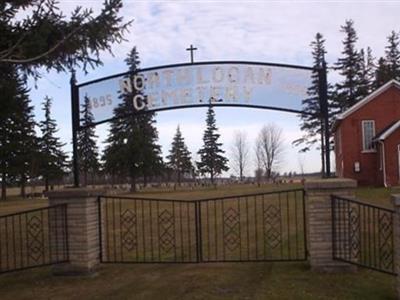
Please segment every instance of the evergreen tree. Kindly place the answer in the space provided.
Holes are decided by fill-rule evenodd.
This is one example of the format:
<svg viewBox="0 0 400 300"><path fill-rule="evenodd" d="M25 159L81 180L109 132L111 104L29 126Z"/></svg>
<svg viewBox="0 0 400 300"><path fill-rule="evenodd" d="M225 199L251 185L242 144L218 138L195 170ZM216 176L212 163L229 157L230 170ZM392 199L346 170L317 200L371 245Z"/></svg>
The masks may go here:
<svg viewBox="0 0 400 300"><path fill-rule="evenodd" d="M128 95L124 95L122 98L122 102L114 109L114 118L111 122L109 134L106 140L106 146L104 150L103 158L105 171L111 175L113 183L117 177L121 178L126 176L130 177L131 191L136 191L136 181L142 170L142 161L143 163L142 153L140 149L140 131L134 114L135 110Z"/></svg>
<svg viewBox="0 0 400 300"><path fill-rule="evenodd" d="M326 50L324 45L325 41L322 34L317 33L314 41L311 42L313 62L314 69L311 76L312 80L311 85L307 90L307 98L302 100L303 110L310 114L301 114L301 130L305 132L304 136L292 142L296 146L302 146L299 152L308 152L315 144L320 143L322 173L325 173L325 146L325 131L323 130L324 124L321 114L319 91L319 74L318 70L323 67L323 63L325 59ZM328 113L331 118L333 108L331 104L332 92L332 87L328 84Z"/></svg>
<svg viewBox="0 0 400 300"><path fill-rule="evenodd" d="M386 62L384 58L382 57L378 60L378 64L375 72L375 76L374 87L377 88L381 87L383 85L391 79L391 76L388 74L390 73Z"/></svg>
<svg viewBox="0 0 400 300"><path fill-rule="evenodd" d="M124 150L126 150L126 145L127 139L125 139L126 133L122 131L123 124L123 120L115 119L111 122L109 134L105 142L106 144L103 154L102 158L104 171L111 176L112 184L115 184L117 179L118 178L129 175L126 172L128 163L125 159ZM116 115L122 110L119 106L114 109L114 115ZM137 154L137 152L132 152L132 156ZM126 122L130 121L127 117ZM123 110L122 113L126 113Z"/></svg>
<svg viewBox="0 0 400 300"><path fill-rule="evenodd" d="M106 146L103 158L105 162L105 169L113 176L130 176L131 190L135 192L137 178L143 174L145 184L148 177L158 173L162 167L161 147L157 143L158 137L158 133L155 127L155 114L151 112L147 112L138 114L133 104L132 97L141 93L133 88L132 93L121 94L121 102L114 110L114 119L111 123L110 133L106 141ZM138 70L140 63L138 53L135 46L125 61L129 67L129 71L133 74Z"/></svg>
<svg viewBox="0 0 400 300"><path fill-rule="evenodd" d="M159 174L163 168L163 162L161 152L161 147L158 143L158 132L155 125L156 121L154 112L148 112L137 114L135 114L135 109L132 104L132 94L127 99L129 102L130 107L127 111L133 111L132 118L132 124L135 129L132 135L127 136L128 141L131 140L131 147L138 153L137 157L133 163L139 167L132 167L131 176L132 177L137 168L143 176L144 185L146 186L149 177ZM140 65L139 56L136 47L134 47L125 61L129 67L129 71L133 74L139 69ZM133 94L137 94L142 93L138 91L134 91ZM147 101L146 96L144 94L145 101ZM136 138L136 142L132 140Z"/></svg>
<svg viewBox="0 0 400 300"><path fill-rule="evenodd" d="M388 45L386 46L385 55L386 68L387 72L387 77L388 75L387 81L394 79L400 80L400 49L399 47L400 43L400 39L399 34L394 31L392 31L390 35L387 37Z"/></svg>
<svg viewBox="0 0 400 300"><path fill-rule="evenodd" d="M2 0L0 4L0 65L11 64L28 74L38 76L40 67L49 70L66 71L80 64L86 71L87 66L95 67L102 64L99 57L100 53L105 50L111 52L111 45L115 42L120 43L123 39L123 34L127 29L130 23L124 23L122 18L118 14L122 6L122 0L105 0L101 12L95 17L93 9L84 9L80 6L74 8L68 20L59 5L59 1L53 0L44 0L40 1L32 0L15 1L11 0ZM0 77L6 75L0 73Z"/></svg>
<svg viewBox="0 0 400 300"><path fill-rule="evenodd" d="M367 47L367 53L365 65L366 65L365 72L365 76L368 83L368 94L369 94L374 91L375 87L375 78L376 68L375 59L372 54L372 49L369 47Z"/></svg>
<svg viewBox="0 0 400 300"><path fill-rule="evenodd" d="M182 173L189 172L193 172L193 166L191 160L191 154L186 145L183 137L180 130L180 127L178 126L172 143L169 156L167 156L168 161L167 165L171 168L176 172L179 186L181 183L181 177Z"/></svg>
<svg viewBox="0 0 400 300"><path fill-rule="evenodd" d="M221 149L222 143L217 143L220 136L217 132L218 130L216 126L215 113L212 106L210 105L207 113L206 124L207 126L203 136L204 146L197 152L200 156L200 161L196 162L198 169L201 174L205 174L207 173L210 175L211 183L214 184L214 177L220 174L224 171L228 171L229 167L227 165L228 159L222 155L226 152Z"/></svg>
<svg viewBox="0 0 400 300"><path fill-rule="evenodd" d="M1 94L0 109L0 160L1 182L1 199L5 201L7 192L7 185L11 183L12 174L11 170L12 166L12 161L15 155L16 141L13 136L14 112L15 114L17 106L15 100L17 93L17 89L18 77L16 69L9 65L0 65L0 73L4 76L0 76L0 90Z"/></svg>
<svg viewBox="0 0 400 300"><path fill-rule="evenodd" d="M400 39L399 34L394 31L387 37L388 44L385 48L385 57L381 57L378 61L377 67L375 73L374 88L378 88L393 79L400 80Z"/></svg>
<svg viewBox="0 0 400 300"><path fill-rule="evenodd" d="M357 93L360 98L361 99L367 96L373 91L375 70L374 59L372 55L372 50L368 46L366 56L363 49L360 50L360 70L359 75L357 80L359 84L357 88Z"/></svg>
<svg viewBox="0 0 400 300"><path fill-rule="evenodd" d="M352 20L347 20L341 30L345 35L343 42L344 47L342 53L343 57L339 58L335 65L335 68L343 78L343 80L337 83L335 87L335 94L336 96L334 100L337 107L339 108L340 112L343 112L363 98L363 91L358 88L362 85L360 81L362 72L361 68L362 64L362 58L360 54L356 49L355 45L358 38L354 28L354 24Z"/></svg>
<svg viewBox="0 0 400 300"><path fill-rule="evenodd" d="M41 158L40 173L43 177L45 185L45 190L49 191L49 184L63 177L65 173L67 155L63 152L62 148L66 144L61 143L58 137L54 136L58 131L56 121L51 118L51 108L52 100L50 97L46 96L43 103L43 110L45 115L45 119L39 123L42 135L40 139Z"/></svg>
<svg viewBox="0 0 400 300"><path fill-rule="evenodd" d="M142 172L144 184L146 186L149 178L155 175L160 174L164 166L162 157L161 152L161 147L158 143L158 132L155 126L155 113L151 112L146 113L137 116L137 121L139 126L140 146L140 150L143 161L142 164Z"/></svg>
<svg viewBox="0 0 400 300"><path fill-rule="evenodd" d="M29 177L33 176L37 167L37 160L32 160L32 152L35 148L32 143L37 144L33 140L33 129L32 111L25 92L21 90L21 84L19 74L23 73L39 77L41 68L48 70L65 71L79 65L86 71L87 66L95 67L102 64L99 56L102 50L111 51L111 43L123 41L123 32L128 28L130 22L124 24L122 18L117 15L122 7L122 0L115 0L105 1L102 9L99 15L95 16L93 10L80 7L74 9L68 21L59 6L59 2L55 0L46 0L40 1L30 0L16 1L6 0L0 2L0 93L1 97L0 106L0 168L2 187L2 199L6 198L6 184L16 180L21 186L21 193L24 194L25 184ZM17 96L21 93L25 95Z"/></svg>
<svg viewBox="0 0 400 300"><path fill-rule="evenodd" d="M84 184L87 185L88 183L88 174L91 174L92 180L93 182L94 177L99 170L98 152L98 148L96 144L96 138L95 131L94 127L90 127L90 124L93 124L94 120L93 112L92 114L91 110L90 101L88 97L85 97L81 112L81 125L86 128L78 132L77 141L80 172L83 172Z"/></svg>
<svg viewBox="0 0 400 300"><path fill-rule="evenodd" d="M25 78L19 74L18 70L13 65L2 65L0 69L5 77L0 77L0 90L2 97L0 103L0 168L2 187L1 199L5 201L6 195L6 189L8 184L18 183L21 188L21 195L25 197L25 188L27 180L36 175L36 165L35 154L37 150L37 140L35 136L35 123L33 119L33 108L30 104Z"/></svg>
<svg viewBox="0 0 400 300"><path fill-rule="evenodd" d="M15 156L12 163L15 173L17 183L19 183L21 191L21 196L25 198L25 188L28 180L38 175L39 162L37 158L39 151L39 142L36 136L35 127L36 124L34 120L33 108L30 104L30 100L25 80L19 76L17 82L16 110L14 116L15 119L13 133L13 137L15 140Z"/></svg>

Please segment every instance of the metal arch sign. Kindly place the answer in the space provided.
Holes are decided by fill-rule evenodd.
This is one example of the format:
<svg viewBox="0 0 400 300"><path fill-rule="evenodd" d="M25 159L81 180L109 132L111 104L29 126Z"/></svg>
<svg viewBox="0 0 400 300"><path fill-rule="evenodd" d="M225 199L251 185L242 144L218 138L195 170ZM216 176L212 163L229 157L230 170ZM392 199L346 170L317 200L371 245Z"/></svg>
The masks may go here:
<svg viewBox="0 0 400 300"><path fill-rule="evenodd" d="M79 84L75 84L75 75L71 79L71 90L74 186L79 187L79 171L77 137L77 131L84 129L81 123L80 107L82 107L87 99L95 121L88 126L93 126L110 121L115 117L114 111L126 100L131 101L132 112L127 111L126 115L132 114L183 108L208 106L235 107L249 107L284 111L299 114L313 114L303 109L303 100L308 97L307 91L315 79L314 74L318 72L319 95L314 96L319 98L321 123L321 129L324 133L326 175L330 177L330 153L327 93L326 65L323 60L321 68L316 69L309 67L294 65L241 61L212 61L206 62L188 63L169 65L140 69L133 73L129 72L122 73Z"/></svg>
<svg viewBox="0 0 400 300"><path fill-rule="evenodd" d="M127 72L76 85L76 98L81 108L86 98L89 99L90 106L94 117L94 125L110 121L114 116L114 110L123 100L122 95L129 95L136 112L158 111L182 108L208 106L225 106L248 107L278 110L302 114L307 114L302 108L302 100L307 97L307 89L312 85L312 78L313 68L300 66L254 62L228 61L219 61L215 62L202 62L170 65L141 69L134 73ZM79 107L75 107L75 111L79 111ZM136 95L133 91L139 91ZM81 129L81 123L77 126Z"/></svg>

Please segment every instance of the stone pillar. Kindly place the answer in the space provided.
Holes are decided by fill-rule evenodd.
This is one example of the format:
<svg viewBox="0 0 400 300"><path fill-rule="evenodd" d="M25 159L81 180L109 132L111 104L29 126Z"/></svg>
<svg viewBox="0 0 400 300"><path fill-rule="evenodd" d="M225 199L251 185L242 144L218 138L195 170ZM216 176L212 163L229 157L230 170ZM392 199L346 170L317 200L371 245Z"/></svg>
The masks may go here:
<svg viewBox="0 0 400 300"><path fill-rule="evenodd" d="M400 194L396 194L391 196L392 202L394 206L393 225L393 241L394 255L393 259L394 269L395 273L400 274ZM397 299L400 299L400 276L396 276L396 281Z"/></svg>
<svg viewBox="0 0 400 300"><path fill-rule="evenodd" d="M330 179L307 180L305 183L306 198L307 238L309 261L312 270L320 272L355 271L356 266L334 260L333 259L332 230L332 221L331 198L331 194L350 198L354 198L354 191L357 186L356 181L351 179L337 178Z"/></svg>
<svg viewBox="0 0 400 300"><path fill-rule="evenodd" d="M51 191L47 193L49 201L49 205L67 204L67 209L66 213L67 217L68 241L68 251L69 262L52 266L54 275L90 275L94 273L100 261L99 252L99 237L98 206L97 197L102 194L102 191L82 188L72 189L73 188L56 191Z"/></svg>

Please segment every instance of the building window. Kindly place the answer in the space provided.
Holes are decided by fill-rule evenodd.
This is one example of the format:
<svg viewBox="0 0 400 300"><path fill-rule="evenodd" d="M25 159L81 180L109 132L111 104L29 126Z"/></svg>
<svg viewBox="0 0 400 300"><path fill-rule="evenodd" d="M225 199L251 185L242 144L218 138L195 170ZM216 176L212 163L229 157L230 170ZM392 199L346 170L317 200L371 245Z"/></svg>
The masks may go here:
<svg viewBox="0 0 400 300"><path fill-rule="evenodd" d="M375 146L372 140L374 140L373 139L375 135L375 121L373 120L363 120L362 123L362 129L363 147L363 151L375 151Z"/></svg>

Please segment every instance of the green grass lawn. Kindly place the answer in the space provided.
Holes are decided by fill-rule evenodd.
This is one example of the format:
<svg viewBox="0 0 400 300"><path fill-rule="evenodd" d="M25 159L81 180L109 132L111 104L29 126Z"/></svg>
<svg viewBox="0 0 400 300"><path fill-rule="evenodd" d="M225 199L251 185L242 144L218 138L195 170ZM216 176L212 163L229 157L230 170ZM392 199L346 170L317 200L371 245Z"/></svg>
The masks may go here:
<svg viewBox="0 0 400 300"><path fill-rule="evenodd" d="M311 272L305 263L217 263L211 264L139 265L103 265L99 271L98 275L92 278L56 277L49 275L49 268L26 271L13 274L5 274L0 277L0 291L2 300L29 299L181 299L364 299L395 299L394 277L367 270L362 270L354 274L323 274Z"/></svg>
<svg viewBox="0 0 400 300"><path fill-rule="evenodd" d="M252 195L245 197L234 197L198 202L199 214L198 228L202 231L203 261L239 260L284 260L303 259L305 255L304 239L303 195L302 189L288 192ZM198 195L187 195L181 200L172 202L137 199L122 199L114 197L104 198L102 202L102 215L104 224L102 232L104 246L103 257L108 261L147 261L151 260L196 262L196 228L195 203L187 201ZM126 243L126 235L133 236L134 242ZM223 194L227 190L219 192ZM230 194L241 194L234 192Z"/></svg>
<svg viewBox="0 0 400 300"><path fill-rule="evenodd" d="M177 190L171 189L161 191L151 188L134 193L127 194L127 196L137 196L149 198L157 198L189 200L196 200L201 199L236 195L268 192L278 190L294 189L303 187L299 184L266 184L259 186L251 184L232 184L234 185L218 186L217 188L212 186L200 187L191 189L186 187L178 188Z"/></svg>
<svg viewBox="0 0 400 300"><path fill-rule="evenodd" d="M391 208L393 208L393 204L391 202L391 194L396 194L400 193L400 187L385 188L383 187L359 187L356 191L356 198L375 205Z"/></svg>
<svg viewBox="0 0 400 300"><path fill-rule="evenodd" d="M48 206L48 200L45 198L34 198L24 199L20 197L10 197L5 201L0 201L0 216L17 212Z"/></svg>
<svg viewBox="0 0 400 300"><path fill-rule="evenodd" d="M256 263L216 263L194 264L102 264L97 276L89 278L59 277L52 276L49 267L40 268L0 275L0 299L130 299L396 299L395 286L395 277L360 268L358 273L344 274L324 274L312 272L305 263L274 263L258 262ZM188 200L271 191L295 188L300 186L289 185L273 186L236 185L231 187L205 188L196 191L188 189L159 192L151 189L133 194L137 196L151 198L162 198ZM12 199L0 203L0 215L48 205L46 199L25 200L21 199ZM358 188L357 197L373 204L390 207L390 194L393 190L369 188Z"/></svg>

